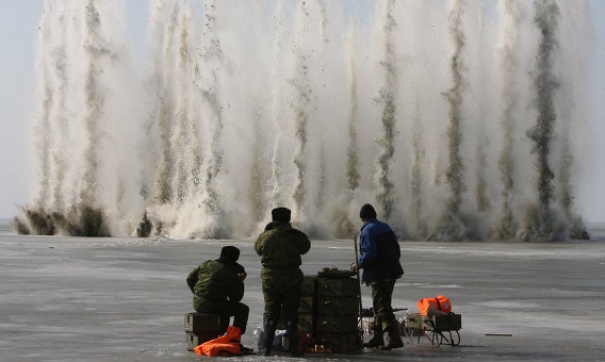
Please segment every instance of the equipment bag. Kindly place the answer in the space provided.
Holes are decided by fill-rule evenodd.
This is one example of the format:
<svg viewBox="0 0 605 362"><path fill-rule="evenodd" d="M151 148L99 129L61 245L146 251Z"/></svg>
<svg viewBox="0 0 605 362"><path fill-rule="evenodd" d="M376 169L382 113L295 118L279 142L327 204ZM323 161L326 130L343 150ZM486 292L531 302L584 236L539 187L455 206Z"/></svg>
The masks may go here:
<svg viewBox="0 0 605 362"><path fill-rule="evenodd" d="M424 298L419 300L417 304L420 312L423 316L427 316L428 309L432 309L444 312L445 313L451 313L452 307L450 300L446 297L442 295L438 295L437 297L433 298Z"/></svg>
<svg viewBox="0 0 605 362"><path fill-rule="evenodd" d="M241 331L239 327L229 326L225 335L203 343L193 349L197 355L204 355L212 357L217 356L241 354L241 348L240 342L241 338Z"/></svg>

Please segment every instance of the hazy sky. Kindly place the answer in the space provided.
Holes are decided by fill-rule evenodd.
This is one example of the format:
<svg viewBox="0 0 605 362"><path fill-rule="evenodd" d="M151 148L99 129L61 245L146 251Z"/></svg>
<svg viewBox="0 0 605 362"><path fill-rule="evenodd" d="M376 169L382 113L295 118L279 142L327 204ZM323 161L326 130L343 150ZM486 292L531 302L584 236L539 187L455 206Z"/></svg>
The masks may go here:
<svg viewBox="0 0 605 362"><path fill-rule="evenodd" d="M0 45L2 52L0 59L0 204L0 218L10 218L21 213L16 205L28 205L35 180L33 154L30 146L29 131L35 107L34 93L35 81L35 51L37 26L45 4L42 0L0 0ZM605 0L589 0L596 37L594 45L595 55L591 77L594 83L590 87L591 96L588 122L591 129L591 138L586 140L591 155L587 159L575 159L581 166L582 171L577 180L577 204L579 213L587 222L605 222L605 159L602 155L605 151L605 77ZM128 0L133 36L140 40L144 39L146 14L149 0Z"/></svg>

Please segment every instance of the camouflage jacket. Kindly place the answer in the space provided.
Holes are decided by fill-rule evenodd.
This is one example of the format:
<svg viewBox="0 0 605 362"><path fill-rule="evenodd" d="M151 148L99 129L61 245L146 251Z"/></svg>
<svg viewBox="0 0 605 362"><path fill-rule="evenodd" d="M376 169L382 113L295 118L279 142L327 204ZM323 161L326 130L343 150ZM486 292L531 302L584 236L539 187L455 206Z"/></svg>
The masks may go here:
<svg viewBox="0 0 605 362"><path fill-rule="evenodd" d="M302 282L303 275L299 268L301 264L301 255L305 254L309 251L311 244L306 234L292 227L290 223L277 222L273 222L271 229L260 234L255 243L255 250L261 257L261 263L263 266L261 273L261 277L264 282L272 282L280 284L297 284Z"/></svg>
<svg viewBox="0 0 605 362"><path fill-rule="evenodd" d="M207 310L209 312L218 312L225 304L227 300L239 302L243 297L245 288L243 281L239 279L231 267L216 260L209 260L197 266L188 276L186 280L189 287L194 294L194 304L201 309Z"/></svg>

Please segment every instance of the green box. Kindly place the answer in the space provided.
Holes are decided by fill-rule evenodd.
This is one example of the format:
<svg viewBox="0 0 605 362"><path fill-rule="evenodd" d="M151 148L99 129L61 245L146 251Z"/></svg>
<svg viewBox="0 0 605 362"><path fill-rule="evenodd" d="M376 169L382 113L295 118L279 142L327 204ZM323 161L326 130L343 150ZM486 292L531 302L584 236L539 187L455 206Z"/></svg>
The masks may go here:
<svg viewBox="0 0 605 362"><path fill-rule="evenodd" d="M313 296L304 296L300 298L300 300L298 309L298 313L313 313L314 307L314 300Z"/></svg>
<svg viewBox="0 0 605 362"><path fill-rule="evenodd" d="M317 291L316 295L319 297L328 296L358 296L360 292L360 285L358 279L348 278L340 278L336 279L322 278L317 278L317 281L316 285Z"/></svg>
<svg viewBox="0 0 605 362"><path fill-rule="evenodd" d="M314 331L314 321L313 314L309 313L302 313L297 317L299 317L298 324L299 329L306 333L312 334Z"/></svg>
<svg viewBox="0 0 605 362"><path fill-rule="evenodd" d="M436 316L424 317L423 323L427 330L445 331L456 330L461 329L461 315L459 314L449 313L451 314Z"/></svg>
<svg viewBox="0 0 605 362"><path fill-rule="evenodd" d="M442 331L458 330L461 329L461 315L452 313L446 315L432 316L423 316L419 313L412 313L407 316L406 324L408 328L415 329L420 329Z"/></svg>
<svg viewBox="0 0 605 362"><path fill-rule="evenodd" d="M360 332L353 332L351 333L320 333L316 334L315 339L315 344L319 346L324 346L324 348L329 348L333 352L337 353L353 351L358 350L362 348L362 340Z"/></svg>
<svg viewBox="0 0 605 362"><path fill-rule="evenodd" d="M305 332L312 333L314 328L314 317L312 313L300 313L299 311L298 318L298 324L299 328ZM276 329L279 330L287 330L287 322L282 315L278 321Z"/></svg>
<svg viewBox="0 0 605 362"><path fill-rule="evenodd" d="M301 287L301 296L314 296L316 291L316 283L317 277L313 276L305 276Z"/></svg>
<svg viewBox="0 0 605 362"><path fill-rule="evenodd" d="M315 329L318 333L322 332L327 333L351 333L359 331L358 320L357 315L348 315L344 316L332 315L317 315L315 321Z"/></svg>
<svg viewBox="0 0 605 362"><path fill-rule="evenodd" d="M316 309L318 315L349 315L353 314L357 316L359 313L359 298L356 294L355 296L333 297L318 297L316 303Z"/></svg>

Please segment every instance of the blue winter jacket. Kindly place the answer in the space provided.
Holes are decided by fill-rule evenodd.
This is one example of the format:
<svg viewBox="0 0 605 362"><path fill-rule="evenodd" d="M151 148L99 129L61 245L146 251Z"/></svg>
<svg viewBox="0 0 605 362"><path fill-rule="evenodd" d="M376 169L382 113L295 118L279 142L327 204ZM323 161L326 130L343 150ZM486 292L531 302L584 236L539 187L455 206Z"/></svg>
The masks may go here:
<svg viewBox="0 0 605 362"><path fill-rule="evenodd" d="M368 284L401 278L404 272L399 260L401 252L398 241L393 231L389 225L374 218L366 221L361 229L360 242L360 254L358 268L363 269L362 278L362 282Z"/></svg>

